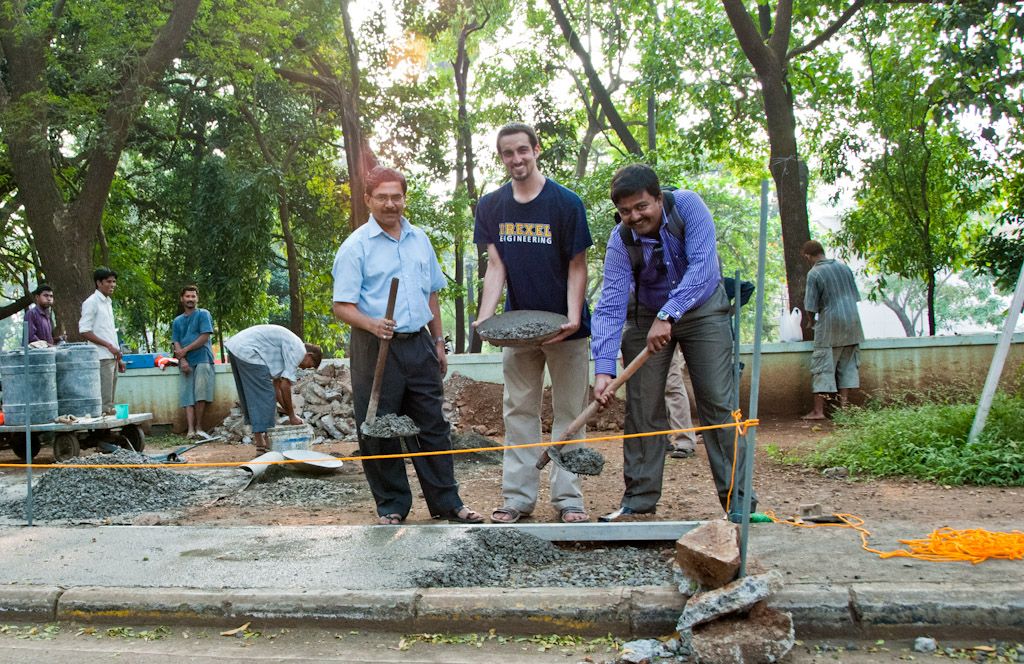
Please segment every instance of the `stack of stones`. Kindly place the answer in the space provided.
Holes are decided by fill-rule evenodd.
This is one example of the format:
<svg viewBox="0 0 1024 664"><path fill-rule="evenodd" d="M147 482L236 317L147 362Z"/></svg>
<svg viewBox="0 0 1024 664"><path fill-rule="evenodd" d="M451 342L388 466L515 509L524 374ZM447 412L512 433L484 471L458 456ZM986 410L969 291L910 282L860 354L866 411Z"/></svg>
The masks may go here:
<svg viewBox="0 0 1024 664"><path fill-rule="evenodd" d="M296 414L314 429L315 443L327 440L354 441L356 437L353 413L351 382L348 368L344 365L325 363L315 371L299 371L298 380L292 385L292 399ZM214 435L219 435L229 442L251 442L240 411L236 405L222 424L210 431ZM287 418L282 416L278 422L287 424Z"/></svg>
<svg viewBox="0 0 1024 664"><path fill-rule="evenodd" d="M658 640L633 641L625 644L619 661L635 664L666 659L711 664L749 664L778 662L789 653L795 643L795 634L791 615L768 606L768 599L783 588L782 575L777 571L753 574L737 579L740 565L739 527L722 519L708 522L688 532L677 541L674 569L680 592L686 597L686 604L677 624L678 637L665 642Z"/></svg>

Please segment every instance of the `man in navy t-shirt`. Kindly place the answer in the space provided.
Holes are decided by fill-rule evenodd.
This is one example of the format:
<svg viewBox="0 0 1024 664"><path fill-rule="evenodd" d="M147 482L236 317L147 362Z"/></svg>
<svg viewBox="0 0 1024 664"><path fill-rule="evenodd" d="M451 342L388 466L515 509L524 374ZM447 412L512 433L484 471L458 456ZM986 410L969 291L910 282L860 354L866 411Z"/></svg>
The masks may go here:
<svg viewBox="0 0 1024 664"><path fill-rule="evenodd" d="M488 262L476 325L494 315L503 287L507 287L505 310L539 310L563 314L569 319L557 336L539 346L507 347L503 350L505 445L541 442L540 412L545 364L551 379L553 413L552 440L561 440L562 432L588 403L590 312L584 300L587 280L586 249L593 244L580 196L544 176L536 167L540 149L536 132L528 125L516 123L504 126L497 136L497 150L512 180L480 200L476 212L474 242L486 246ZM517 448L504 451L502 505L490 515L494 523L513 523L533 512L536 504L540 473L535 466L543 448ZM550 499L561 521L568 523L588 521L578 476L551 465ZM577 446L563 446L565 452Z"/></svg>

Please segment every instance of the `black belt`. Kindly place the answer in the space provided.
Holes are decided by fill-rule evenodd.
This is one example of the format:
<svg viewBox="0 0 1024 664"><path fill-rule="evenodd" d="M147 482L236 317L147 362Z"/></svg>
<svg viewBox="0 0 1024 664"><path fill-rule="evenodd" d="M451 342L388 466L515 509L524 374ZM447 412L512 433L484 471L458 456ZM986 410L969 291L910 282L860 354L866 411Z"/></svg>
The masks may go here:
<svg viewBox="0 0 1024 664"><path fill-rule="evenodd" d="M417 337L422 334L423 330L422 329L414 332L397 332L393 333L393 340L406 340L411 339Z"/></svg>

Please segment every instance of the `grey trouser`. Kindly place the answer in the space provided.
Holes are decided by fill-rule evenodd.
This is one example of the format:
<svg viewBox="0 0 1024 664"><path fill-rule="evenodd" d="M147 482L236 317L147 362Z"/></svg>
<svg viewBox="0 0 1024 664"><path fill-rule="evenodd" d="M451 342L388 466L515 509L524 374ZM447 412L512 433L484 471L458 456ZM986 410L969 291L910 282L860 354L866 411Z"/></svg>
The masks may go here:
<svg viewBox="0 0 1024 664"><path fill-rule="evenodd" d="M116 359L99 359L99 371L102 405L102 412L105 414L113 414L118 368Z"/></svg>
<svg viewBox="0 0 1024 664"><path fill-rule="evenodd" d="M668 416L669 428L675 430L693 428L690 404L683 375L685 361L681 352L674 352L666 380L666 391L665 396ZM696 434L693 430L670 435L674 446L684 449L694 450L696 445Z"/></svg>
<svg viewBox="0 0 1024 664"><path fill-rule="evenodd" d="M245 422L251 426L253 433L265 433L276 424L277 415L276 392L272 377L266 365L242 361L228 351L228 355L236 388L239 403Z"/></svg>
<svg viewBox="0 0 1024 664"><path fill-rule="evenodd" d="M627 382L625 434L665 430L667 426L665 399L665 384L676 343L681 346L692 382L698 415L705 426L733 422L730 405L733 391L732 336L730 324L730 305L723 289L720 285L710 299L698 308L687 313L673 325L671 342L649 359ZM661 496L666 443L665 435L626 439L623 446L625 491L621 504L638 512L652 512ZM726 507L731 482L735 428L704 430L705 446L720 503ZM623 361L628 363L645 348L648 333L657 313L640 306L636 318L630 313L622 336ZM729 510L738 512L742 496L744 439L740 437L733 494ZM756 507L756 494L752 499L752 512Z"/></svg>
<svg viewBox="0 0 1024 664"><path fill-rule="evenodd" d="M562 440L564 429L585 409L589 394L589 339L583 338L544 346L506 347L503 351L504 394L503 409L506 445L542 442L541 409L545 364L551 380L553 416L551 440ZM504 451L502 492L503 506L513 508L525 514L532 513L536 505L540 472L535 466L544 447L509 449ZM584 507L579 476L550 464L550 500L556 510ZM558 447L563 453L579 445L566 445ZM572 439L586 436L582 428Z"/></svg>

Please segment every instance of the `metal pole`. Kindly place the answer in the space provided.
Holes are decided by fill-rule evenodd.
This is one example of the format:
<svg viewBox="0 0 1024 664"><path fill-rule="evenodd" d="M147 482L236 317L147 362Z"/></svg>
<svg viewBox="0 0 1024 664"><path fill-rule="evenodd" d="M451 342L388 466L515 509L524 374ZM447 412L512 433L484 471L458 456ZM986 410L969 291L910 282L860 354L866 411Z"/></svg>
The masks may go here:
<svg viewBox="0 0 1024 664"><path fill-rule="evenodd" d="M768 200L768 181L762 178L757 281L756 288L756 312L749 409L748 418L757 419L758 407L762 333L764 305L764 286L766 259L766 247ZM740 543L740 577L745 576L748 545L752 483L757 428L753 427L747 432L746 439L743 486L742 515Z"/></svg>
<svg viewBox="0 0 1024 664"><path fill-rule="evenodd" d="M735 410L739 409L740 400L739 396L740 392L740 324L741 290L740 271L737 269L734 274L733 313L734 311L733 326L733 376L734 380L732 409Z"/></svg>
<svg viewBox="0 0 1024 664"><path fill-rule="evenodd" d="M33 460L31 434L31 405L28 398L29 386L29 323L26 309L23 325L23 350L24 356L23 391L23 416L25 420L25 450L27 490L25 506L27 525L32 526L33 522L32 464Z"/></svg>
<svg viewBox="0 0 1024 664"><path fill-rule="evenodd" d="M974 444L984 429L991 406L1008 353L1011 341L1024 300L1024 262L1021 269L1006 321L995 351L968 438L968 444Z"/></svg>

